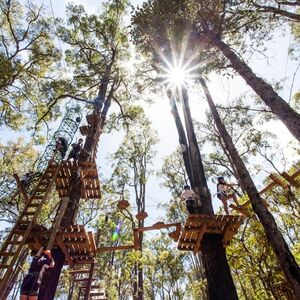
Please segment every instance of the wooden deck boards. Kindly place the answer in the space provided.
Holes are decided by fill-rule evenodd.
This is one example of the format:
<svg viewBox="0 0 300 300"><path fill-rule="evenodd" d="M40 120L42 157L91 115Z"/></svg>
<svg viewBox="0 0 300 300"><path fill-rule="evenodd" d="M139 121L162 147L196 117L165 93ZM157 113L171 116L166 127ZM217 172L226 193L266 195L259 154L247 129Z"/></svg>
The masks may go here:
<svg viewBox="0 0 300 300"><path fill-rule="evenodd" d="M58 176L56 180L56 189L60 197L68 196L68 191L70 183L70 179L73 172L79 171L79 174L82 182L82 186L81 190L82 194L81 197L85 199L100 199L101 197L100 183L96 163L94 162L89 162L63 161L60 168Z"/></svg>
<svg viewBox="0 0 300 300"><path fill-rule="evenodd" d="M194 214L189 216L184 227L178 242L178 249L181 250L194 251L195 253L201 250L201 242L205 234L219 234L223 236L223 243L226 247L230 241L236 233L245 218L241 216L218 215L214 215Z"/></svg>
<svg viewBox="0 0 300 300"><path fill-rule="evenodd" d="M67 264L75 264L79 263L81 264L89 261L95 256L97 251L93 233L86 231L83 225L73 225L63 229L60 229L57 235L55 245L61 248L65 255ZM39 251L40 246L46 246L50 235L51 231L42 226L38 226L36 225L28 239L27 243L32 251Z"/></svg>

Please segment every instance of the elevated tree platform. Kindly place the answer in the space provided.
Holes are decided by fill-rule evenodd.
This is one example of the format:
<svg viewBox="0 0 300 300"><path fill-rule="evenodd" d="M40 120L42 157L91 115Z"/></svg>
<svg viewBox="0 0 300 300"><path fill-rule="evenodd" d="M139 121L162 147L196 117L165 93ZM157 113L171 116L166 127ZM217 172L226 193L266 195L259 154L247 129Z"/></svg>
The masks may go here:
<svg viewBox="0 0 300 300"><path fill-rule="evenodd" d="M101 197L100 185L98 173L96 163L91 161L84 162L70 161L63 161L60 168L59 173L56 180L56 188L60 197L64 197L68 196L68 190L70 183L71 177L74 172L78 171L81 179L82 184L81 193L82 198L87 199L100 199Z"/></svg>
<svg viewBox="0 0 300 300"><path fill-rule="evenodd" d="M96 246L93 233L91 232L86 232L86 231L83 225L73 225L66 228L60 229L57 235L55 240L54 247L59 247L65 255L66 259L66 264L72 265L90 263L96 254ZM28 246L33 252L37 252L42 246L45 247L49 240L51 234L51 230L46 229L45 227L36 225L33 229L27 241Z"/></svg>
<svg viewBox="0 0 300 300"><path fill-rule="evenodd" d="M233 237L237 232L240 226L245 218L241 216L217 215L193 214L188 217L178 242L178 249L181 250L193 251L195 253L199 252L201 248L201 242L205 234L219 234L223 236L223 243L224 247L228 245Z"/></svg>
<svg viewBox="0 0 300 300"><path fill-rule="evenodd" d="M17 175L15 175L16 181L20 191L23 196L25 201L25 205L22 212L20 214L2 246L0 252L0 299L6 286L6 285L9 280L17 262L19 255L24 247L28 242L28 237L32 235L32 230L41 211L44 204L45 203L58 175L60 166L59 164L55 166L48 166L40 178L30 197L27 197L19 180Z"/></svg>
<svg viewBox="0 0 300 300"><path fill-rule="evenodd" d="M281 173L281 175L283 179L273 174L270 174L269 177L272 181L258 193L261 195L265 193L277 185L281 186L284 189L288 189L290 185L296 187L300 187L300 183L295 179L300 175L300 169L293 173L295 174L290 175L285 172ZM251 214L247 207L251 202L250 200L246 201L246 202L239 206L232 204L228 206L230 207L248 218ZM263 200L262 204L266 207L268 207L267 201ZM283 181L286 180L289 184Z"/></svg>

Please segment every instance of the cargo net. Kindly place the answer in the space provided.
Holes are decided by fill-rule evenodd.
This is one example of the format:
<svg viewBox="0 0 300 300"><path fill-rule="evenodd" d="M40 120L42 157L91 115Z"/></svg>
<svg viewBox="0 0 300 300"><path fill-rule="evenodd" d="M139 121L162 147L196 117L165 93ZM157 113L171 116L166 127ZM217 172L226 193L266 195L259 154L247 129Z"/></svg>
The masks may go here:
<svg viewBox="0 0 300 300"><path fill-rule="evenodd" d="M41 175L47 167L50 160L54 163L59 163L63 158L61 152L56 151L56 144L59 137L64 138L67 144L67 147L69 147L77 131L81 121L82 116L81 113L81 109L78 105L77 107L67 108L66 113L61 122L57 130L53 135L49 143L46 147L45 150L39 159L36 164L35 172L31 173L29 176L28 183L25 189L26 193L30 195ZM15 180L0 180L0 200L7 198L12 198L16 197L19 193L16 184Z"/></svg>

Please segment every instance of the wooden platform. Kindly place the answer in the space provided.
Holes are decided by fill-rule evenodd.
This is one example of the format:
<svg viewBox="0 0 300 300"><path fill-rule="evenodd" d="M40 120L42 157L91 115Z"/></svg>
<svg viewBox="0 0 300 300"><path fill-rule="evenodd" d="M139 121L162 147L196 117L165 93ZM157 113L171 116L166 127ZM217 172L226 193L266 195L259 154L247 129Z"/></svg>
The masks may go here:
<svg viewBox="0 0 300 300"><path fill-rule="evenodd" d="M300 175L300 169L299 169L291 175L285 172L281 173L282 178L276 175L272 174L269 175L269 177L272 181L259 192L260 195L264 194L275 186L280 186L285 190L289 188L289 185L296 187L300 187L300 182L295 179ZM233 204L229 205L229 207L235 210L239 213L245 216L249 217L251 214L247 208L248 205L250 205L251 201L249 200L247 201L241 205L239 207ZM265 207L268 207L268 204L264 199L262 203ZM289 184L285 183L288 182ZM285 180L286 182L283 181Z"/></svg>
<svg viewBox="0 0 300 300"><path fill-rule="evenodd" d="M81 126L79 127L80 133L84 136L91 135L92 133L92 127L89 125L83 125L85 126Z"/></svg>
<svg viewBox="0 0 300 300"><path fill-rule="evenodd" d="M241 216L221 215L213 215L195 214L191 214L188 218L179 239L178 245L178 249L181 250L193 251L195 253L199 252L201 248L201 242L205 234L219 234L223 236L223 245L227 246L237 232L240 226L245 218Z"/></svg>
<svg viewBox="0 0 300 300"><path fill-rule="evenodd" d="M100 199L101 197L100 185L97 167L95 162L89 162L63 161L60 168L58 176L56 180L56 188L60 197L68 196L68 190L70 183L70 178L74 172L79 172L80 177L82 182L81 197L84 199Z"/></svg>
<svg viewBox="0 0 300 300"><path fill-rule="evenodd" d="M77 264L81 264L88 263L95 257L96 253L96 246L93 233L91 232L86 232L86 231L83 225L73 225L69 227L64 229L60 229L57 235L54 247L59 247L65 255L66 260L66 264L72 265ZM50 235L51 231L42 226L38 226L36 225L33 229L27 241L30 249L34 251L38 251L41 246L46 246Z"/></svg>

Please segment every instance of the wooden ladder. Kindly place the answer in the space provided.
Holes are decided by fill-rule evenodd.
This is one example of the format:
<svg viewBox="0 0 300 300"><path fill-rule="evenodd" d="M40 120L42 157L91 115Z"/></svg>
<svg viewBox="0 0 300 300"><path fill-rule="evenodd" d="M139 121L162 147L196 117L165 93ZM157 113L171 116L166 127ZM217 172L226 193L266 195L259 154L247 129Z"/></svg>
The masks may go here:
<svg viewBox="0 0 300 300"><path fill-rule="evenodd" d="M52 187L58 174L60 168L60 164L49 164L39 181L36 187L26 203L24 208L10 232L0 251L0 299L2 299L6 284L9 282L10 277L13 272L15 264L31 232Z"/></svg>

